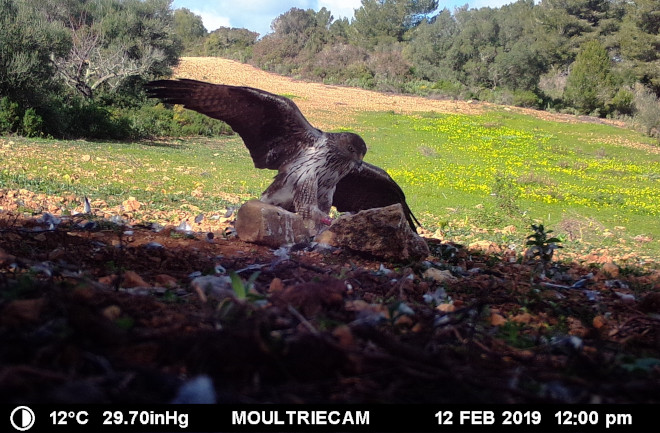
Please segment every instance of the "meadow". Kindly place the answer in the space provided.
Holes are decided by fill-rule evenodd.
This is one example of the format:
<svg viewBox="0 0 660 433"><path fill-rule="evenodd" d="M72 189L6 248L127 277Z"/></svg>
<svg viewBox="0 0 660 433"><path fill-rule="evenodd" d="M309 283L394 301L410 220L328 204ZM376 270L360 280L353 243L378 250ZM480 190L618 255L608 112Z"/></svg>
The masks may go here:
<svg viewBox="0 0 660 433"><path fill-rule="evenodd" d="M522 251L531 223L543 223L563 239L564 254L587 254L594 251L638 263L654 261L660 251L660 154L651 139L622 128L594 123L560 123L492 107L480 114L366 112L356 114L339 129L355 131L363 136L369 147L365 160L385 168L405 191L410 205L424 226L422 234L464 243L485 239ZM60 141L11 137L0 140L0 187L15 190L22 189L53 196L74 195L102 201L110 206L119 205L130 196L141 202L145 220L152 213L190 209L195 212L214 213L260 195L270 182L275 172L255 169L238 135L211 139L159 140L134 143L112 142Z"/></svg>

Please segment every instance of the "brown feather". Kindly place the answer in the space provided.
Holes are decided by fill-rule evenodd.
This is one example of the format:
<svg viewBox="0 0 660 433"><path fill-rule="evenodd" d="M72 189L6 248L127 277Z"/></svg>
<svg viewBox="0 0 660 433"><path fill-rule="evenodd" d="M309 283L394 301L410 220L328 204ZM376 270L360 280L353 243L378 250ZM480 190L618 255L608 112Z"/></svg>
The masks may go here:
<svg viewBox="0 0 660 433"><path fill-rule="evenodd" d="M313 145L322 133L307 121L293 101L287 98L254 88L214 84L193 80L181 79L179 80L162 80L150 82L146 86L149 96L159 98L167 103L182 105L187 108L226 122L244 141L257 168L279 169L283 165L296 157L303 148Z"/></svg>
<svg viewBox="0 0 660 433"><path fill-rule="evenodd" d="M405 216L411 228L416 232L416 225L421 226L407 204L404 193L400 187L389 175L386 171L374 165L363 162L361 167L352 171L338 182L333 198L333 205L341 212L357 212L361 210L388 206L398 203L402 205Z"/></svg>

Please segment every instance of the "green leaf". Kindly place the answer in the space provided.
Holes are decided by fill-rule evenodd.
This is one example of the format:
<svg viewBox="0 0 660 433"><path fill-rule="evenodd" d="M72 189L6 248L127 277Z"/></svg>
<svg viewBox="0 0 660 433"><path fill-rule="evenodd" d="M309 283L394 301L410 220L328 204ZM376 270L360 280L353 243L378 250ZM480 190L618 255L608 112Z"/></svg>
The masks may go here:
<svg viewBox="0 0 660 433"><path fill-rule="evenodd" d="M240 277L236 272L232 271L229 275L231 280L233 290L236 295L237 299L241 299L242 300L246 298L247 294L246 287L243 281Z"/></svg>

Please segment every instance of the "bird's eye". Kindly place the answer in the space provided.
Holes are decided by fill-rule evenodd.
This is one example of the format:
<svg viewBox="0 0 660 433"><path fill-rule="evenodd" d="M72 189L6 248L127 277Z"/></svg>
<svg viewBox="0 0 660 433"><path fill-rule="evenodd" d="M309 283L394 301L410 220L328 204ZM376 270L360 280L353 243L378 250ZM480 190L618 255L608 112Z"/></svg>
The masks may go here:
<svg viewBox="0 0 660 433"><path fill-rule="evenodd" d="M352 145L349 145L348 148L349 152L354 152L354 149Z"/></svg>

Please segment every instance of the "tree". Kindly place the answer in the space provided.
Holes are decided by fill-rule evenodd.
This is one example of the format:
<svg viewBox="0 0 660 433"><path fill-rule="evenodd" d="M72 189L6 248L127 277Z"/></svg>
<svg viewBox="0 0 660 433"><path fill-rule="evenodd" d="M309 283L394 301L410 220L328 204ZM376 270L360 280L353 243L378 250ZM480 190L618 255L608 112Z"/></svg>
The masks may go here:
<svg viewBox="0 0 660 433"><path fill-rule="evenodd" d="M204 41L204 39L208 33L202 22L202 18L186 8L182 8L174 10L174 23L173 28L175 33L181 41L185 53L198 54Z"/></svg>
<svg viewBox="0 0 660 433"><path fill-rule="evenodd" d="M616 44L623 68L631 72L636 80L649 87L655 92L656 96L660 96L660 0L635 0L626 5L626 14L621 25L620 31L616 35Z"/></svg>
<svg viewBox="0 0 660 433"><path fill-rule="evenodd" d="M550 62L546 51L547 47L546 43L538 44L544 39L536 22L536 8L532 0L519 0L518 2L504 6L498 10L495 16L498 24L497 44L497 54L489 69L489 76L494 86L503 86L513 90L526 90L533 91L537 89L540 76L547 71Z"/></svg>
<svg viewBox="0 0 660 433"><path fill-rule="evenodd" d="M170 6L170 0L99 0L95 2L87 3L78 16L72 18L66 23L72 39L71 49L67 55L56 57L54 61L58 75L66 85L87 99L93 98L96 91L101 88L111 93L116 91L129 77L155 75L164 75L177 60L182 50L181 42L172 34L174 21Z"/></svg>
<svg viewBox="0 0 660 433"><path fill-rule="evenodd" d="M455 16L458 25L459 31L451 48L447 54L448 65L456 72L458 78L463 84L477 89L494 87L490 73L490 68L496 57L499 34L499 28L495 10L490 8L483 8L476 10L469 10L465 7L457 9Z"/></svg>
<svg viewBox="0 0 660 433"><path fill-rule="evenodd" d="M600 42L595 40L584 43L571 67L564 94L564 99L586 115L598 110L602 110L607 102L611 99L613 90L611 71L611 61L606 50Z"/></svg>
<svg viewBox="0 0 660 433"><path fill-rule="evenodd" d="M234 57L243 53L245 54L256 42L259 34L243 28L236 28L220 27L209 34L204 43L204 54L214 56L226 55L224 56Z"/></svg>
<svg viewBox="0 0 660 433"><path fill-rule="evenodd" d="M69 38L63 26L56 22L50 22L40 15L28 1L0 0L0 97L7 96L25 106L39 105L47 94L55 88L55 84L51 79L54 73L50 59L51 55L64 54L69 48Z"/></svg>
<svg viewBox="0 0 660 433"><path fill-rule="evenodd" d="M430 20L424 20L410 33L411 38L405 50L405 55L412 63L419 78L435 81L443 79L450 80L454 78L451 68L447 66L446 57L452 46L458 33L458 26L448 9L444 9Z"/></svg>
<svg viewBox="0 0 660 433"><path fill-rule="evenodd" d="M304 10L297 8L293 8L274 19L271 25L272 33L265 36L254 46L254 62L267 68L276 65L279 72L287 72L306 63L310 63L313 57L322 50L331 40L330 28L333 21L331 13L324 7L316 13L313 9Z"/></svg>
<svg viewBox="0 0 660 433"><path fill-rule="evenodd" d="M429 14L436 10L438 6L438 0L362 0L362 6L355 11L355 17L352 24L356 30L357 44L370 48L380 44L389 44L403 41L405 33L419 24Z"/></svg>

